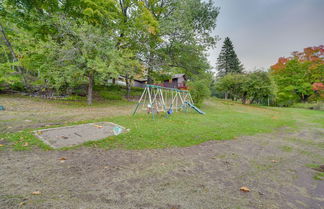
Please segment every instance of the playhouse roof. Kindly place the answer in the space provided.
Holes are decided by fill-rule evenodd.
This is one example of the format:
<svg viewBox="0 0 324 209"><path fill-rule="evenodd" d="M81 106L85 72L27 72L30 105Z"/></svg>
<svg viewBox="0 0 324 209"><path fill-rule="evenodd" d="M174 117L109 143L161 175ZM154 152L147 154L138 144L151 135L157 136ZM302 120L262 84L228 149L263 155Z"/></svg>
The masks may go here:
<svg viewBox="0 0 324 209"><path fill-rule="evenodd" d="M185 74L174 74L176 75L172 76L172 79L177 78L185 77Z"/></svg>

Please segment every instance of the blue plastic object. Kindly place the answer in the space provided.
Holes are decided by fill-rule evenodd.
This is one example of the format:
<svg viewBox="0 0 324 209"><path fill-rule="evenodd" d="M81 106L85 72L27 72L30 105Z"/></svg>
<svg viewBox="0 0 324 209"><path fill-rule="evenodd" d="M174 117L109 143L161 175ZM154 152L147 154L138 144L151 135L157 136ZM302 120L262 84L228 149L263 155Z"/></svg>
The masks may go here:
<svg viewBox="0 0 324 209"><path fill-rule="evenodd" d="M204 112L198 108L194 105L189 102L184 102L190 106L188 107L191 107L192 108L200 114L205 114L205 112Z"/></svg>
<svg viewBox="0 0 324 209"><path fill-rule="evenodd" d="M4 106L0 106L0 110L5 110L5 107Z"/></svg>
<svg viewBox="0 0 324 209"><path fill-rule="evenodd" d="M116 125L113 129L114 135L120 135L118 134L122 133L123 129L121 127L117 126Z"/></svg>

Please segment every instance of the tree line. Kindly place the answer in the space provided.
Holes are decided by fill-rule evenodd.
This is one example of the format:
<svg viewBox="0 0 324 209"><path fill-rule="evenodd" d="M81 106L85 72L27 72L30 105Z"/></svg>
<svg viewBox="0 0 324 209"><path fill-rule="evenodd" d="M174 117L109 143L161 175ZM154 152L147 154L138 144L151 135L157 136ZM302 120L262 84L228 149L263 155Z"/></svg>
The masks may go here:
<svg viewBox="0 0 324 209"><path fill-rule="evenodd" d="M213 89L213 95L227 99L230 98L234 100L241 100L243 104L250 103L257 103L270 105L289 106L295 103L301 102L324 101L324 46L312 47L305 48L302 52L293 52L290 57L283 57L279 58L277 63L270 67L269 71L259 70L244 73L244 69L236 54L232 43L230 39L226 38L223 46L217 61L217 68L218 72Z"/></svg>
<svg viewBox="0 0 324 209"><path fill-rule="evenodd" d="M87 85L87 92L88 104L92 103L93 85L105 85L108 79L117 78L120 74L125 77L128 91L130 91L130 84L132 79L138 76L147 78L150 84L164 79L174 73L185 73L195 87L200 85L193 83L205 80L204 84L208 89L212 79L211 66L207 63L206 51L216 45L217 37L210 35L216 26L216 19L219 13L219 8L214 5L212 1L192 0L34 0L3 0L0 6L0 28L1 32L0 53L0 89L15 89L33 92L54 92L66 94L83 85Z"/></svg>

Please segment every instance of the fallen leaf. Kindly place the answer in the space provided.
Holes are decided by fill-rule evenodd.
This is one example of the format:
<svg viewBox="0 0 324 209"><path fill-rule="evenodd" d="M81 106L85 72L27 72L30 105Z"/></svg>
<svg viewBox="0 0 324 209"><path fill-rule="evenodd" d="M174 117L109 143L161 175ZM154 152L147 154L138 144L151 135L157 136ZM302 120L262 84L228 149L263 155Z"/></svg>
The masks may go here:
<svg viewBox="0 0 324 209"><path fill-rule="evenodd" d="M69 138L65 136L61 136L62 139L67 139Z"/></svg>
<svg viewBox="0 0 324 209"><path fill-rule="evenodd" d="M241 191L246 192L250 192L250 189L247 187L244 186L240 188Z"/></svg>
<svg viewBox="0 0 324 209"><path fill-rule="evenodd" d="M5 145L1 144L0 143L0 147L3 147Z"/></svg>
<svg viewBox="0 0 324 209"><path fill-rule="evenodd" d="M22 145L25 147L29 145L29 144L30 143L26 142Z"/></svg>
<svg viewBox="0 0 324 209"><path fill-rule="evenodd" d="M67 158L61 157L60 159L59 157L60 163L64 163L66 159Z"/></svg>
<svg viewBox="0 0 324 209"><path fill-rule="evenodd" d="M37 131L37 134L40 135L42 134L42 131Z"/></svg>
<svg viewBox="0 0 324 209"><path fill-rule="evenodd" d="M272 163L278 163L278 161L276 160L272 160Z"/></svg>
<svg viewBox="0 0 324 209"><path fill-rule="evenodd" d="M103 126L97 125L93 125L98 128L103 128Z"/></svg>
<svg viewBox="0 0 324 209"><path fill-rule="evenodd" d="M42 193L39 191L36 191L32 192L32 195L40 195Z"/></svg>

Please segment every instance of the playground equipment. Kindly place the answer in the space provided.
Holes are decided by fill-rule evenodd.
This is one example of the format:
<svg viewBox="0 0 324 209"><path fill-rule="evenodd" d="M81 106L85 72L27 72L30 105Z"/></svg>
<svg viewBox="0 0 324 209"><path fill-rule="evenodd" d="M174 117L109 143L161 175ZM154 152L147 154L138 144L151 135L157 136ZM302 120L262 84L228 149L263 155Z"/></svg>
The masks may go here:
<svg viewBox="0 0 324 209"><path fill-rule="evenodd" d="M167 117L174 112L183 111L187 111L188 107L192 108L196 111L201 114L206 114L194 105L190 92L186 90L181 90L174 88L168 88L155 85L146 85L144 90L134 110L133 115L135 115L137 111L141 108L151 114L152 114L153 119L155 114L159 114L161 112L165 113Z"/></svg>

